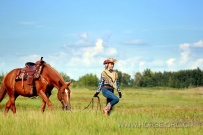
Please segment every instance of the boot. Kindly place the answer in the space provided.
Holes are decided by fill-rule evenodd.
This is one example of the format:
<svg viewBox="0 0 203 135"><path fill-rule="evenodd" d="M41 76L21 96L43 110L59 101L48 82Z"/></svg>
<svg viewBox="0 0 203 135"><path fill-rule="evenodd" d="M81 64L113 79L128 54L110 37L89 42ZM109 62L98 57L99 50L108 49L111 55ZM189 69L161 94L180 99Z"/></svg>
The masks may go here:
<svg viewBox="0 0 203 135"><path fill-rule="evenodd" d="M109 102L107 105L103 110L104 115L107 116L109 115L109 112L111 108L111 104Z"/></svg>

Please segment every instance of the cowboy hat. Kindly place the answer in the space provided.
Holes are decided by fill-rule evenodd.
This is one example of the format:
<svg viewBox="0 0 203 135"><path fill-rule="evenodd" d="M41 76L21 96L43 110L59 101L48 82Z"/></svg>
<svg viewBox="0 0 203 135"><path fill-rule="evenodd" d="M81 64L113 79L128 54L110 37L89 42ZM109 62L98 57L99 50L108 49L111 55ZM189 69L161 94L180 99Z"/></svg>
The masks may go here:
<svg viewBox="0 0 203 135"><path fill-rule="evenodd" d="M113 58L109 58L107 59L102 63L104 64L113 63L117 62L117 60Z"/></svg>

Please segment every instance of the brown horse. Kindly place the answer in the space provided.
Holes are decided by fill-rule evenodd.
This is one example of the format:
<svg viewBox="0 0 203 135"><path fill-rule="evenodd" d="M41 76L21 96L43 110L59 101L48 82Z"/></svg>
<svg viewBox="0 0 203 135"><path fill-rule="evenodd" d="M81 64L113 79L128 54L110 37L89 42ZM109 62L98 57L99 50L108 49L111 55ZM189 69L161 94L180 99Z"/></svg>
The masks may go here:
<svg viewBox="0 0 203 135"><path fill-rule="evenodd" d="M28 79L24 79L26 73L27 73L32 70L23 68L18 68L14 69L4 76L0 90L0 102L2 101L6 94L7 93L9 97L9 99L6 105L4 113L6 116L10 108L15 116L16 112L15 101L19 95L26 97L38 96L42 98L41 112L43 113L45 110L46 104L48 105L48 109L51 110L52 103L49 99L52 90L55 86L58 90L57 98L60 100L62 104L62 108L66 110L70 110L70 92L69 86L71 83L71 81L66 83L60 74L53 68L48 64L42 60L42 56L41 60L36 62L32 67L34 67L34 74L30 76L33 77L31 85L28 83L29 75L28 73ZM16 80L17 76L23 71L23 76L21 80Z"/></svg>

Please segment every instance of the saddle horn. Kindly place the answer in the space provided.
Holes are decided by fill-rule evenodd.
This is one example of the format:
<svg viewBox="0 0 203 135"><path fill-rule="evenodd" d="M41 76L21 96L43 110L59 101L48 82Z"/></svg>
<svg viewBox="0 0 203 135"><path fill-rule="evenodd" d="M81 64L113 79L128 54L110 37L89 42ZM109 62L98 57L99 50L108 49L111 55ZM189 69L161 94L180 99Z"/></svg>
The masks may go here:
<svg viewBox="0 0 203 135"><path fill-rule="evenodd" d="M43 58L42 56L40 60L40 65L42 65L44 63Z"/></svg>

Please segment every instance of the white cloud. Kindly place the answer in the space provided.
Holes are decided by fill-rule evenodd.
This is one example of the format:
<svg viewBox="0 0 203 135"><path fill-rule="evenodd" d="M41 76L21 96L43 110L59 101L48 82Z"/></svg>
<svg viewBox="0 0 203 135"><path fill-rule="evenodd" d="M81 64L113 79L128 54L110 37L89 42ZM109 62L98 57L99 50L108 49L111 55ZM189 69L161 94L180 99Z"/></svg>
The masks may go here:
<svg viewBox="0 0 203 135"><path fill-rule="evenodd" d="M105 51L105 55L109 56L113 56L117 54L117 50L114 48L110 47Z"/></svg>
<svg viewBox="0 0 203 135"><path fill-rule="evenodd" d="M86 40L88 39L88 33L84 32L85 33L82 33L79 35L81 39Z"/></svg>
<svg viewBox="0 0 203 135"><path fill-rule="evenodd" d="M140 57L130 57L132 58L122 59L118 60L118 66L127 68L128 66L134 64L138 64L140 59L142 58Z"/></svg>
<svg viewBox="0 0 203 135"><path fill-rule="evenodd" d="M98 39L94 47L88 47L84 49L79 49L81 55L77 55L73 56L67 65L67 73L70 75L75 75L73 76L77 78L77 77L85 75L87 73L91 73L96 74L99 78L101 73L101 72L103 69L103 61L109 57L103 52L105 52L110 49L108 48L104 48L103 45L103 40ZM135 68L138 68L139 62L141 58L139 57L130 57L132 58L124 59L118 59L118 61L115 65L115 69L117 69L120 71L127 73L132 76L137 69ZM117 58L113 54L117 54L116 53L112 53L112 58ZM110 48L113 50L116 52L118 51L114 48Z"/></svg>
<svg viewBox="0 0 203 135"><path fill-rule="evenodd" d="M121 44L128 45L141 45L146 44L144 41L137 39L133 40L125 41Z"/></svg>
<svg viewBox="0 0 203 135"><path fill-rule="evenodd" d="M74 50L73 51L72 56L70 62L71 63L81 63L79 64L87 67L94 66L98 65L97 64L101 65L101 64L108 56L112 56L112 57L116 55L117 54L117 50L115 48L109 47L105 47L104 49L103 45L103 41L102 39L98 39L95 44L94 46L82 48L78 48ZM101 62L99 63L98 63L98 59ZM92 65L92 63L95 64L96 64L96 65Z"/></svg>
<svg viewBox="0 0 203 135"><path fill-rule="evenodd" d="M78 57L72 57L69 62L68 66L71 67L75 67L79 65L80 65L81 61L82 60Z"/></svg>
<svg viewBox="0 0 203 135"><path fill-rule="evenodd" d="M145 65L145 61L140 61L139 64L139 66L144 66Z"/></svg>
<svg viewBox="0 0 203 135"><path fill-rule="evenodd" d="M200 41L194 43L194 44L191 45L194 47L203 47L203 41L202 40L198 40Z"/></svg>
<svg viewBox="0 0 203 135"><path fill-rule="evenodd" d="M174 65L174 62L177 60L175 58L171 58L167 60L166 63L169 67L170 66Z"/></svg>
<svg viewBox="0 0 203 135"><path fill-rule="evenodd" d="M191 48L202 48L203 46L203 42L202 40L198 40L200 41L190 44L188 43L180 44L180 51L181 49L180 56L180 64L185 66L185 68L194 67L201 66L201 55L197 55L196 52L196 50Z"/></svg>
<svg viewBox="0 0 203 135"><path fill-rule="evenodd" d="M61 60L65 60L63 59L67 57L67 54L64 52L59 52L55 54L53 54L48 56L48 59L49 63L53 65L53 66L57 66L61 61Z"/></svg>
<svg viewBox="0 0 203 135"><path fill-rule="evenodd" d="M159 67L164 66L164 62L165 61L156 59L154 60L150 60L152 59L148 60L145 61L141 59L139 62L139 66L143 68L148 68L155 67Z"/></svg>
<svg viewBox="0 0 203 135"><path fill-rule="evenodd" d="M1 62L0 65L1 68L4 68L6 66L5 62Z"/></svg>
<svg viewBox="0 0 203 135"><path fill-rule="evenodd" d="M158 67L156 66L163 66L164 65L164 61L162 60L154 60L150 62L149 63L148 65L154 66Z"/></svg>
<svg viewBox="0 0 203 135"><path fill-rule="evenodd" d="M186 43L182 44L180 44L181 54L179 55L181 55L180 59L180 63L183 64L187 63L189 59L190 51L190 44Z"/></svg>
<svg viewBox="0 0 203 135"><path fill-rule="evenodd" d="M203 63L203 58L202 58L195 60L192 64L191 68L193 68L193 69L198 67L202 67Z"/></svg>
<svg viewBox="0 0 203 135"><path fill-rule="evenodd" d="M89 46L90 45L88 33L81 33L80 35L79 33L80 40L75 43L76 46Z"/></svg>
<svg viewBox="0 0 203 135"><path fill-rule="evenodd" d="M125 72L123 73L127 73L133 77L134 73L138 68L139 62L141 59L141 57L133 57L125 59L123 58L124 59L119 59L115 66L115 68L116 68L120 71Z"/></svg>
<svg viewBox="0 0 203 135"><path fill-rule="evenodd" d="M86 64L86 65L90 65L90 63L96 61L94 62L98 61L96 59L100 56L104 57L109 56L115 56L117 54L117 50L114 48L110 47L104 48L103 45L103 41L102 39L98 39L95 45L96 46L84 48L79 50L81 53L81 58L82 62ZM105 57L104 59L106 59Z"/></svg>
<svg viewBox="0 0 203 135"><path fill-rule="evenodd" d="M85 40L80 40L76 42L75 45L78 46L88 46L89 44L89 42ZM65 45L68 46L73 45L69 43L67 44Z"/></svg>
<svg viewBox="0 0 203 135"><path fill-rule="evenodd" d="M39 60L40 60L40 59L42 56L35 54L32 55L20 57L20 60L24 62L24 63L29 62L35 62Z"/></svg>
<svg viewBox="0 0 203 135"><path fill-rule="evenodd" d="M92 63L94 59L96 55L97 55L103 51L103 40L102 39L98 39L95 46L93 47L88 47L81 50L82 52L82 58L83 62L87 65L90 65L91 61Z"/></svg>
<svg viewBox="0 0 203 135"><path fill-rule="evenodd" d="M79 47L83 46L82 47L86 46L90 46L91 44L88 33L86 32L82 33L80 33L78 34L74 33L66 34L64 36L69 38L73 38L77 37L78 38L79 36L79 40L75 42L68 42L64 44L64 47L71 47L75 46Z"/></svg>
<svg viewBox="0 0 203 135"><path fill-rule="evenodd" d="M103 40L102 39L98 39L96 43L95 51L99 51L98 52L103 50Z"/></svg>

